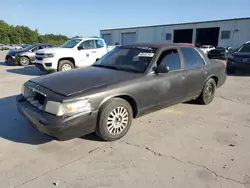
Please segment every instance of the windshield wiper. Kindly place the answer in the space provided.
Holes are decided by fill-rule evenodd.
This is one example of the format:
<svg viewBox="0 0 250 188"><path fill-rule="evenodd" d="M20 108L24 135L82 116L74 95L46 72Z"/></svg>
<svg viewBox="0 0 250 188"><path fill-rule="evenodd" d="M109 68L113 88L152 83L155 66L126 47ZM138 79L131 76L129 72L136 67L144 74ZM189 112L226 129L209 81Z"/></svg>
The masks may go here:
<svg viewBox="0 0 250 188"><path fill-rule="evenodd" d="M124 71L124 69L114 66L110 65L105 65L97 64L93 64L95 65L91 65L93 66L106 68L111 69L122 71Z"/></svg>

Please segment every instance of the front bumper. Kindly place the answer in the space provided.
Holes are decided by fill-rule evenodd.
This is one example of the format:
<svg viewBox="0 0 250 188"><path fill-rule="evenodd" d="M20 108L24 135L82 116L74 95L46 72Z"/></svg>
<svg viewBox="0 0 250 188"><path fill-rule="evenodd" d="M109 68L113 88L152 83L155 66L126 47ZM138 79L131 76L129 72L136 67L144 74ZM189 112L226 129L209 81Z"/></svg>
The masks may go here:
<svg viewBox="0 0 250 188"><path fill-rule="evenodd" d="M6 55L5 58L5 62L7 65L11 65L14 66L19 65L17 58L15 58L15 56Z"/></svg>
<svg viewBox="0 0 250 188"><path fill-rule="evenodd" d="M242 63L244 62L236 62L229 60L227 62L227 68L233 69L236 70L249 72L250 70L250 62Z"/></svg>
<svg viewBox="0 0 250 188"><path fill-rule="evenodd" d="M51 137L61 141L75 138L80 137L93 132L95 131L97 120L97 116L98 112L96 111L92 112L91 114L77 115L69 117L59 117L39 110L35 107L30 104L22 95L18 95L16 100L17 102L17 107L19 111L31 124L34 127L41 132Z"/></svg>
<svg viewBox="0 0 250 188"><path fill-rule="evenodd" d="M36 56L35 62L35 66L39 69L44 72L56 72L57 70L57 60L54 58L43 58L39 57L42 59L37 59L37 58Z"/></svg>

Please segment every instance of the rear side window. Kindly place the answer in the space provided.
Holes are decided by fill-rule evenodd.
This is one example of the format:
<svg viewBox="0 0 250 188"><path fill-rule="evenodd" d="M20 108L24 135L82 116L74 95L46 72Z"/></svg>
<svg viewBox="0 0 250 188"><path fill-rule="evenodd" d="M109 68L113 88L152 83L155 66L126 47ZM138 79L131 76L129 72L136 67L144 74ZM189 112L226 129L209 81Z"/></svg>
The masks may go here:
<svg viewBox="0 0 250 188"><path fill-rule="evenodd" d="M185 68L189 68L202 66L206 64L205 63L203 59L200 55L195 49L187 47L181 47L181 50L185 59Z"/></svg>
<svg viewBox="0 0 250 188"><path fill-rule="evenodd" d="M104 44L102 40L95 40L96 44L97 49L98 48L100 48L104 47Z"/></svg>

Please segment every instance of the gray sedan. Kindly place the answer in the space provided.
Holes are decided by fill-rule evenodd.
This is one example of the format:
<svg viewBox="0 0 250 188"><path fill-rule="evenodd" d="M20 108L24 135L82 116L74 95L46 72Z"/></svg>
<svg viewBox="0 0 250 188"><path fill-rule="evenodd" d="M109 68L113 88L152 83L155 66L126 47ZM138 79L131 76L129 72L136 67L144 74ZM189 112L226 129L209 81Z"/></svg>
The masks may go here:
<svg viewBox="0 0 250 188"><path fill-rule="evenodd" d="M137 44L117 47L106 54L90 67L63 72L60 72L35 78L27 82L23 85L22 92L17 98L17 106L22 115L28 119L35 128L44 133L60 140L65 140L79 137L92 132L96 132L98 136L107 141L117 140L125 135L131 126L132 119L156 110L179 103L195 99L198 102L206 105L212 102L217 88L224 84L226 80L225 66L221 61L209 60L198 48L182 44L166 44L150 43L148 44Z"/></svg>
<svg viewBox="0 0 250 188"><path fill-rule="evenodd" d="M55 45L43 43L36 43L38 44L33 44L28 46L25 48L21 50L9 50L5 58L5 63L9 65L19 65L26 66L30 64L34 63L35 59L35 51L46 48L55 47Z"/></svg>

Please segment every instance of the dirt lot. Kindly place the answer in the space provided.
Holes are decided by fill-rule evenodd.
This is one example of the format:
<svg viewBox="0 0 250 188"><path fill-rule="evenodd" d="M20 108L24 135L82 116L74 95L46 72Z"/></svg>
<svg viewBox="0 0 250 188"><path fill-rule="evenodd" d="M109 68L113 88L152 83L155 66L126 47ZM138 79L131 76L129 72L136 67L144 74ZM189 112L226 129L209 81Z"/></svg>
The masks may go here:
<svg viewBox="0 0 250 188"><path fill-rule="evenodd" d="M64 142L55 141L33 129L18 113L15 106L15 96L20 93L21 85L30 78L41 75L33 66L25 68L19 67L10 67L0 63L0 118L0 188L48 188L52 187L69 188L111 188L150 188L154 187L185 188L250 188L250 106L250 76L243 75L229 76L225 85L217 91L216 97L211 105L205 106L190 104L181 104L148 115L135 120L128 134L121 140L110 143L102 142L93 134L80 138ZM4 60L5 52L0 52L0 62Z"/></svg>

